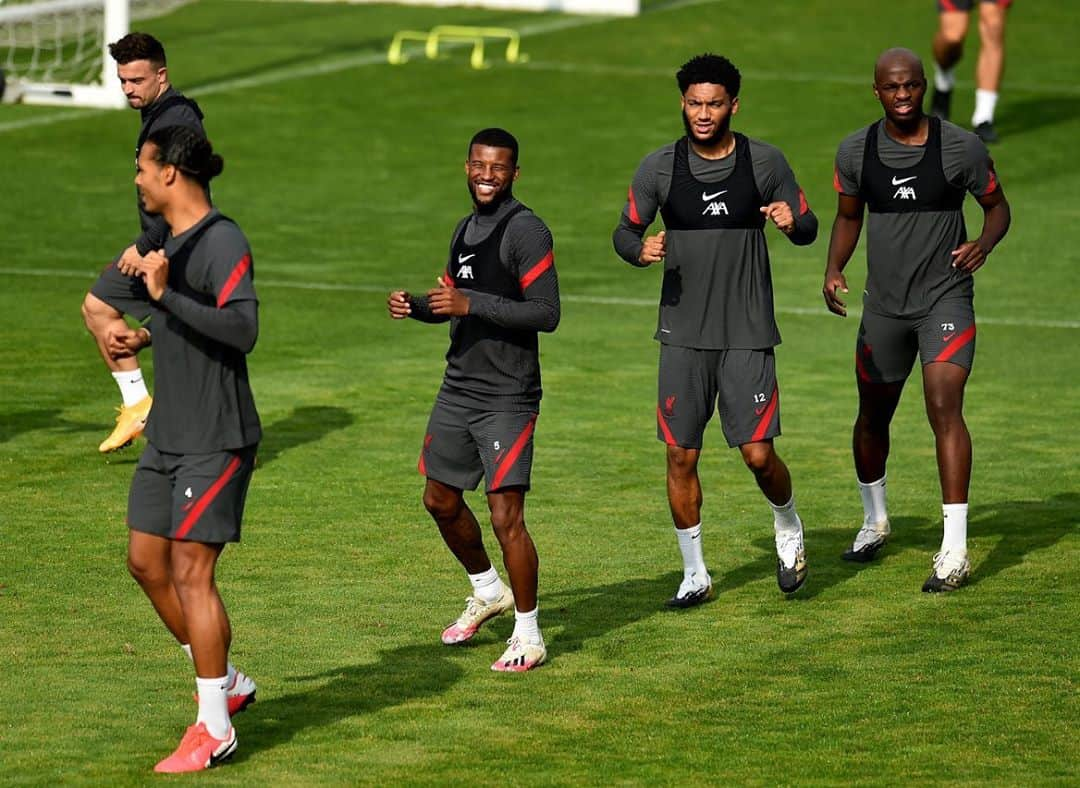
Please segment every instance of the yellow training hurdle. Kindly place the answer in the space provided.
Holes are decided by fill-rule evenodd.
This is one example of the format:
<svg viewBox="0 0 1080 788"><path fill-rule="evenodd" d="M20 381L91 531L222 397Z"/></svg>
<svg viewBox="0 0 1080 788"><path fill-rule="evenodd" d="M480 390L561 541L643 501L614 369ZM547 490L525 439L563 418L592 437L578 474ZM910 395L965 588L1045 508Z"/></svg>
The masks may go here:
<svg viewBox="0 0 1080 788"><path fill-rule="evenodd" d="M520 33L510 28L439 25L426 32L410 30L401 30L394 34L388 53L388 62L395 65L407 62L408 58L404 51L404 42L409 41L423 41L426 58L431 59L438 59L440 42L446 41L472 43L473 47L469 64L475 69L486 68L485 53L485 40L490 39L505 39L507 43L505 53L506 61L510 63L523 62L528 57L520 52Z"/></svg>

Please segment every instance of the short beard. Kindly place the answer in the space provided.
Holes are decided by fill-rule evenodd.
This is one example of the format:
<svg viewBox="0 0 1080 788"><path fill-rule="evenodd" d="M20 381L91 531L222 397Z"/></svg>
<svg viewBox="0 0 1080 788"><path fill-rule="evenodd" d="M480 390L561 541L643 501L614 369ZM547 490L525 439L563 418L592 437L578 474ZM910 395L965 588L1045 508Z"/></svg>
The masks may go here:
<svg viewBox="0 0 1080 788"><path fill-rule="evenodd" d="M505 189L496 194L489 203L481 203L477 198L471 181L467 181L467 187L476 212L481 215L490 215L496 213L502 204L513 197L512 190L512 184Z"/></svg>
<svg viewBox="0 0 1080 788"><path fill-rule="evenodd" d="M689 141L704 147L713 147L719 145L722 140L729 130L731 117L729 115L716 131L706 140L700 140L694 136L691 123L687 116L685 111L681 111L681 115L686 135Z"/></svg>

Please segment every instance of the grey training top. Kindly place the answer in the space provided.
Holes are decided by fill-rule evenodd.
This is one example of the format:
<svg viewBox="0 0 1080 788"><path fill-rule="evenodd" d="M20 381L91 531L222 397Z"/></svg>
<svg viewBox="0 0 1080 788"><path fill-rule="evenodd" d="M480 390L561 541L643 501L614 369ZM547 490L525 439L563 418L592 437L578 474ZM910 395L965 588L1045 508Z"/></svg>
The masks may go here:
<svg viewBox="0 0 1080 788"><path fill-rule="evenodd" d="M962 210L942 210L878 213L870 212L867 224L867 279L863 302L864 308L879 314L895 317L923 316L944 296L973 297L973 277L953 268L951 252L967 240ZM974 195L987 195L999 187L987 148L976 135L946 121L941 121L941 165L945 181ZM834 189L841 194L860 197L868 125L840 142L835 162ZM891 138L886 132L884 123L879 123L877 135L878 158L886 168L905 170L916 167L924 158L925 146L906 145ZM916 188L918 181L908 177L894 176L889 183L897 188Z"/></svg>
<svg viewBox="0 0 1080 788"><path fill-rule="evenodd" d="M491 214L473 213L459 221L453 234L444 278L470 299L469 315L450 319L451 343L446 355L447 367L439 397L455 404L488 411L535 411L542 396L537 333L554 331L560 321L561 307L551 232L540 218L511 196ZM424 322L444 322L449 318L432 314L426 296L410 296L413 317ZM492 232L503 233L496 245Z"/></svg>
<svg viewBox="0 0 1080 788"><path fill-rule="evenodd" d="M207 453L255 445L261 439L261 427L249 383L246 356L254 346L258 331L257 304L250 247L239 227L214 209L190 230L167 240L164 249L169 260L168 285L160 301L151 301L151 329L155 378L154 400L146 430L147 438L159 451L178 454Z"/></svg>
<svg viewBox="0 0 1080 788"><path fill-rule="evenodd" d="M672 231L666 233L667 252L656 339L665 344L701 349L764 349L781 343L774 316L770 262L763 229L745 228L681 230L677 242ZM637 266L645 232L670 197L676 143L670 143L645 157L635 175L613 241L617 253L628 263ZM796 222L789 239L798 246L813 243L819 226L782 152L773 146L750 138L749 145L753 181L761 207L775 201L787 201ZM717 206L705 198L715 196L736 171L737 151L719 160L703 159L689 147L689 174L701 184L716 184L716 188L684 197L688 200L696 199L706 212ZM752 206L741 206L746 213Z"/></svg>

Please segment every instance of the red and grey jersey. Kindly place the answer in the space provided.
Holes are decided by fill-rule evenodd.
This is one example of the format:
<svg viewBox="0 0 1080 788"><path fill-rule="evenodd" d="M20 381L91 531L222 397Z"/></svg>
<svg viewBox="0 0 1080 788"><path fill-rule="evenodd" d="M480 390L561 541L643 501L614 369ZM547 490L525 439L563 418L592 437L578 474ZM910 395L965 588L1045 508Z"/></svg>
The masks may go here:
<svg viewBox="0 0 1080 788"><path fill-rule="evenodd" d="M666 228L666 253L656 338L663 344L700 349L765 349L779 344L781 338L775 321L770 260L764 232L765 218L760 209L771 202L787 201L795 218L795 229L789 237L794 244L812 244L817 232L817 222L783 154L774 147L736 133L733 154L718 160L704 159L695 153L685 137L647 156L637 170L620 223L612 237L617 253L628 262L637 266L643 235L660 211Z"/></svg>
<svg viewBox="0 0 1080 788"><path fill-rule="evenodd" d="M529 411L537 408L542 395L537 333L554 331L559 321L561 309L551 233L542 220L516 200L510 197L491 215L474 213L459 222L452 239L444 280L468 296L470 303L469 315L450 319L450 345L446 355L447 367L439 397L452 403L487 411ZM411 297L414 318L427 322L441 322L440 318L431 314L426 297Z"/></svg>
<svg viewBox="0 0 1080 788"><path fill-rule="evenodd" d="M179 454L195 454L242 448L259 442L262 430L249 383L246 355L253 348L258 333L257 306L250 247L239 227L214 209L198 223L178 236L169 238L164 247L169 263L167 288L160 301L151 301L151 324L155 379L154 402L146 429L147 438L160 451Z"/></svg>
<svg viewBox="0 0 1080 788"><path fill-rule="evenodd" d="M197 103L171 87L150 105L140 110L142 123L135 150L136 163L141 148L149 134L159 129L177 125L192 129L202 135L206 135L202 124L203 114ZM141 232L135 243L140 255L144 255L163 246L168 235L168 227L162 216L146 212L137 191L137 200Z"/></svg>
<svg viewBox="0 0 1080 788"><path fill-rule="evenodd" d="M973 297L973 277L952 267L952 252L968 239L961 205L966 194L986 195L1000 188L986 146L973 134L931 116L926 144L918 146L906 145L891 138L880 120L843 140L836 156L834 187L839 193L860 198L868 206L867 241L868 272L863 307L879 314L895 317L918 317L926 314L944 295Z"/></svg>

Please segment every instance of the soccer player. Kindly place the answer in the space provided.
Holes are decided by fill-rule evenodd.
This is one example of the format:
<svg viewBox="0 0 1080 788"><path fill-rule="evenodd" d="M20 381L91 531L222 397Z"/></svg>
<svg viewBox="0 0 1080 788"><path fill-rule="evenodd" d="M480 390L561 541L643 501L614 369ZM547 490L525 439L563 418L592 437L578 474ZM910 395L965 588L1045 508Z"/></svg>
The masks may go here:
<svg viewBox="0 0 1080 788"><path fill-rule="evenodd" d="M952 93L955 83L955 67L961 58L968 29L971 8L977 3L979 8L979 23L980 47L976 69L975 109L972 119L973 130L985 144L999 141L993 122L1005 60L1005 27L1007 12L1013 0L938 0L939 26L931 44L936 67L934 76L935 88L931 105L931 114L948 121L950 114Z"/></svg>
<svg viewBox="0 0 1080 788"><path fill-rule="evenodd" d="M868 208L867 279L854 359L860 409L853 430L854 463L864 508L864 521L844 559L861 562L872 560L891 536L886 501L886 463L890 448L890 423L916 355L920 355L926 412L934 434L942 495L943 539L923 592L953 591L964 582L970 571L966 545L969 484L972 458L971 440L962 412L964 389L974 360L976 328L973 306L973 275L1009 229L1010 209L984 144L975 135L922 111L927 83L921 61L910 49L886 50L875 63L874 90L885 117L847 137L838 147L834 183L839 196L822 289L826 305L833 313L846 317L846 306L837 293L848 291L843 271L856 246L863 223L864 208ZM962 210L965 193L972 193L983 210L982 233L969 241Z"/></svg>
<svg viewBox="0 0 1080 788"><path fill-rule="evenodd" d="M514 197L512 188L519 175L517 139L503 129L491 128L478 131L470 142L464 169L475 210L456 224L450 247L449 261L435 288L420 296L396 289L387 298L391 318L410 318L430 323L450 322L450 338L445 375L429 420L417 469L426 477L423 501L451 552L463 566L474 590L459 618L442 632L442 641L449 646L470 640L484 622L514 607L516 624L506 650L491 667L495 671L521 672L534 668L546 660L546 649L538 624L538 557L524 520L525 496L530 486L535 427L542 393L538 351L538 332L553 332L559 323L561 308L551 233L542 220ZM484 477L488 508L510 582L508 589L487 556L477 519L464 500L463 489L475 489Z"/></svg>
<svg viewBox="0 0 1080 788"><path fill-rule="evenodd" d="M222 171L223 162L205 138L187 127L173 126L151 131L141 148L135 180L146 211L163 216L169 230L163 249L143 255L135 264L148 295L157 396L146 427L147 444L134 473L128 502L129 568L162 620L194 661L199 713L174 753L157 764L156 772L198 771L233 755L238 740L229 716L254 701L255 683L227 662L232 630L214 579L215 565L226 543L240 539L241 519L261 429L249 383L246 356L254 346L259 328L250 247L239 227L211 207L207 195L208 181ZM143 334L130 330L113 338L115 349L140 350Z"/></svg>
<svg viewBox="0 0 1080 788"><path fill-rule="evenodd" d="M164 244L167 230L163 218L150 214L139 201L141 233L102 273L85 297L82 306L83 319L120 390L122 401L114 430L99 446L100 452L111 452L126 446L143 431L152 402L136 356L121 343L110 343L110 333L128 333L125 313L143 323L149 314L145 288L140 278L131 274L138 259ZM136 146L136 159L143 143L152 131L172 125L182 125L203 134L202 113L196 103L177 92L169 82L164 48L158 40L148 34L131 32L108 47L117 65L117 74L130 107L140 111L142 123ZM149 328L139 328L145 343L150 341Z"/></svg>
<svg viewBox="0 0 1080 788"><path fill-rule="evenodd" d="M685 136L645 157L635 175L613 241L617 253L632 266L664 265L656 338L660 343L656 436L666 444L668 499L684 566L684 578L668 606L691 607L711 597L712 583L703 558L701 513L702 495L697 469L705 428L717 406L729 447L737 447L773 510L778 584L786 594L802 586L807 573L802 524L796 510L789 471L772 443L780 431L780 407L773 348L781 341L774 316L771 272L764 227L771 221L793 244L812 244L818 225L783 154L776 148L733 131L730 122L739 109L740 72L727 58L707 53L689 60L677 73ZM647 238L643 237L659 211L666 229Z"/></svg>

